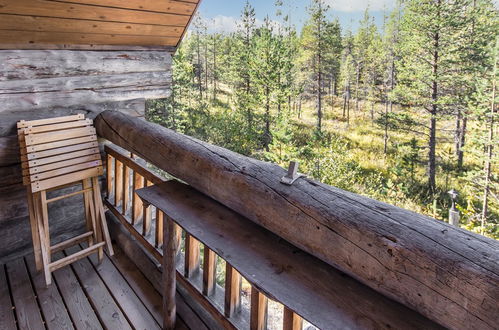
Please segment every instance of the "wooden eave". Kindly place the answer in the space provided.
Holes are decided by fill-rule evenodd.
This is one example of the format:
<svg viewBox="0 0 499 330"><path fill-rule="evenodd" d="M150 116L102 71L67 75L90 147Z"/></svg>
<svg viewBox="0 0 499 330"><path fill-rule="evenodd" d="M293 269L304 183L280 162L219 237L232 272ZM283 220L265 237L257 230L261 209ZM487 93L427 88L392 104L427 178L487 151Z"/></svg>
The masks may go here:
<svg viewBox="0 0 499 330"><path fill-rule="evenodd" d="M130 48L156 48L174 51L180 42L188 27L198 7L201 0L66 0L0 0L0 49L25 49L78 48L91 47L97 49Z"/></svg>

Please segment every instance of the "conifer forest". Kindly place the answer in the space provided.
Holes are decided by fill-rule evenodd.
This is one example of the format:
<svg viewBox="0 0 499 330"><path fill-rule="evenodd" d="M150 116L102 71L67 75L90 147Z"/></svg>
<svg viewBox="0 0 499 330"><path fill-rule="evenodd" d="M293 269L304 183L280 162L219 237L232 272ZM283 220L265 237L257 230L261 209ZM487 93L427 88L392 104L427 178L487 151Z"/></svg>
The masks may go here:
<svg viewBox="0 0 499 330"><path fill-rule="evenodd" d="M262 22L257 19L250 1L242 8L236 32L211 32L209 20L198 15L174 57L173 92L168 99L149 101L147 119L177 131L255 158L288 167L290 161L299 161L299 171L318 181L433 217L447 222L452 201L449 191L456 190L455 206L460 215L460 227L499 239L499 111L497 90L499 49L499 26L497 2L490 0L402 0L384 14L381 24L367 10L355 30L341 25L324 0L308 0L306 21L299 29L289 15L287 0L276 0L273 13Z"/></svg>

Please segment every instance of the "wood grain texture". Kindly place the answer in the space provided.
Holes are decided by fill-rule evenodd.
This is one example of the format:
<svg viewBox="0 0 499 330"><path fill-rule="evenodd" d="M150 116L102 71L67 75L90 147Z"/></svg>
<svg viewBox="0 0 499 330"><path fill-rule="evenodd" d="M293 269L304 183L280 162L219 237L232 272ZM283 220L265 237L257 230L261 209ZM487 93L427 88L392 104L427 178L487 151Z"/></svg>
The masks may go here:
<svg viewBox="0 0 499 330"><path fill-rule="evenodd" d="M0 13L5 14L66 18L118 22L165 25L185 26L189 22L190 15L180 15L152 12L131 10L119 8L92 6L81 4L36 0L0 0Z"/></svg>
<svg viewBox="0 0 499 330"><path fill-rule="evenodd" d="M133 238L129 231L125 228L115 216L108 212L108 222L112 238L124 253L134 264L150 282L158 292L162 292L162 274L161 269L156 259L151 257L139 244L135 238ZM202 330L213 329L223 329L197 302L188 296L181 283L177 283L176 304L177 302L177 315L184 320L190 329L198 329ZM161 321L163 316L161 314Z"/></svg>
<svg viewBox="0 0 499 330"><path fill-rule="evenodd" d="M50 17L43 17L0 14L0 30L10 30L40 32L58 32L84 34L101 34L105 35L114 34L119 34L142 36L180 37L182 31L182 27L174 26L151 25L127 23L69 19ZM125 5L126 2L119 1ZM15 42L21 42L20 39Z"/></svg>
<svg viewBox="0 0 499 330"><path fill-rule="evenodd" d="M492 329L498 324L497 301L499 294L499 242L446 224L424 216L307 179L300 179L292 186L282 185L279 180L287 172L278 166L258 161L171 131L156 125L144 122L113 112L104 112L96 120L98 134L138 155L171 174L308 252L349 274L377 291L406 305L447 327L459 327Z"/></svg>
<svg viewBox="0 0 499 330"><path fill-rule="evenodd" d="M0 329L11 330L17 330L15 319L14 312L14 306L12 301L11 301L9 289L4 265L0 265Z"/></svg>
<svg viewBox="0 0 499 330"><path fill-rule="evenodd" d="M162 72L169 71L171 64L171 55L163 51L95 51L61 50L0 50L0 80L16 80L37 79L53 77L61 77L115 74L146 72Z"/></svg>
<svg viewBox="0 0 499 330"><path fill-rule="evenodd" d="M26 260L28 268L30 274L43 316L43 318L48 329L74 329L71 319L66 309L66 307L56 285L46 286L43 274L37 272L35 267L34 258L30 256Z"/></svg>
<svg viewBox="0 0 499 330"><path fill-rule="evenodd" d="M7 264L7 271L10 283L13 300L16 307L16 313L18 325L20 329L43 329L44 327L43 321L38 306L30 281L28 273L23 259L21 258Z"/></svg>
<svg viewBox="0 0 499 330"><path fill-rule="evenodd" d="M0 166L12 164L19 162L19 148L17 140L17 133L16 124L19 120L28 119L36 119L57 117L62 115L75 114L79 113L84 114L86 118L95 118L101 112L107 110L120 111L136 117L143 117L145 110L145 99L134 99L117 102L106 102L94 104L81 104L69 107L53 107L37 109L36 111L29 110L19 111L18 109L2 112L0 116Z"/></svg>
<svg viewBox="0 0 499 330"><path fill-rule="evenodd" d="M17 42L29 44L34 43L42 43L52 44L56 43L75 44L93 44L116 45L135 45L140 46L145 45L175 46L179 40L177 37L159 36L154 35L150 36L143 36L119 34L98 34L84 33L62 32L48 32L8 30L0 30L2 32L9 32L0 34L0 43L7 43L11 44Z"/></svg>
<svg viewBox="0 0 499 330"><path fill-rule="evenodd" d="M1 112L12 110L33 110L50 107L54 107L75 106L86 102L91 103L100 103L114 101L124 101L132 99L143 98L150 99L165 98L169 96L171 92L171 88L169 83L166 81L164 85L151 85L123 86L90 89L80 89L57 91L38 93L0 94L0 100L4 105Z"/></svg>
<svg viewBox="0 0 499 330"><path fill-rule="evenodd" d="M125 2L118 0L63 0L59 2L86 4L89 4L109 7L122 8L145 11L151 11L155 12L177 14L188 15L192 15L195 8L195 2L167 0L158 1L156 0L129 0Z"/></svg>
<svg viewBox="0 0 499 330"><path fill-rule="evenodd" d="M131 325L136 329L160 329L160 327L151 314L142 303L130 286L106 255L100 265L96 255L94 255L89 257L92 264L119 305L130 321Z"/></svg>
<svg viewBox="0 0 499 330"><path fill-rule="evenodd" d="M100 320L105 327L111 329L132 329L125 316L107 289L104 283L89 261L86 259L82 259L72 264L75 273L84 290L86 295L90 301L99 317ZM67 254L76 253L79 249L75 247L67 250Z"/></svg>
<svg viewBox="0 0 499 330"><path fill-rule="evenodd" d="M0 30L4 31L0 36L0 48L9 49L21 49L20 45L79 45L83 46L92 45L100 45L106 47L117 44L121 47L140 46L163 46L176 48L185 33L199 4L198 1L152 0L141 1L137 0L126 1L112 0L101 1L95 0L62 0L58 1L46 0L0 0Z"/></svg>
<svg viewBox="0 0 499 330"><path fill-rule="evenodd" d="M387 298L312 256L287 243L275 235L188 186L175 181L170 181L138 192L141 198L158 207L188 232L213 250L227 262L226 275L226 315L231 316L238 312L240 301L240 290L241 275L249 281L260 293L280 302L322 329L367 329L371 328L390 329L440 329L437 325L406 307ZM262 321L259 316L255 325L261 326ZM262 310L257 308L256 313L263 316ZM259 297L262 303L264 303L263 297Z"/></svg>

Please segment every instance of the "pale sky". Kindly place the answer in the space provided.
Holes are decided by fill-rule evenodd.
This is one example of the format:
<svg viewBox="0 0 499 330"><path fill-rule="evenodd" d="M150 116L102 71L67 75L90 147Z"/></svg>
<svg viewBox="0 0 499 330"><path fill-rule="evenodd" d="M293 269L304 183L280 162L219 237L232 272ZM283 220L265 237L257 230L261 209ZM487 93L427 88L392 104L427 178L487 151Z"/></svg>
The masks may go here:
<svg viewBox="0 0 499 330"><path fill-rule="evenodd" d="M369 6L371 13L375 18L378 24L382 24L384 10L390 11L395 4L395 0L325 0L331 7L331 16L339 19L343 27L348 28L356 29L359 20L362 19L365 9ZM245 4L246 0L203 0L199 10L202 16L207 19L211 31L222 32L234 32L237 28L237 21ZM309 0L285 0L284 14L289 14L294 24L300 29L307 17L307 7L309 4ZM268 14L271 18L275 18L275 9L273 0L250 0L250 2L255 9L257 19L257 23L261 23Z"/></svg>

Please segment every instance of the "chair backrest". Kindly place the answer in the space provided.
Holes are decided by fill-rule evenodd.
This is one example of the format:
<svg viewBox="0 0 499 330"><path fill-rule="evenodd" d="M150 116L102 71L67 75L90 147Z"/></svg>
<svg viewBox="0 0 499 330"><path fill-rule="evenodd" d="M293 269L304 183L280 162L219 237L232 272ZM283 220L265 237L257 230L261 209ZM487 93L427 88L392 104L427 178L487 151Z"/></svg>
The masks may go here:
<svg viewBox="0 0 499 330"><path fill-rule="evenodd" d="M31 185L32 193L65 185L103 174L103 170L101 156L99 151L96 133L92 120L86 119L83 114L77 115L29 121L21 121L17 123L21 155L23 179L24 185Z"/></svg>

